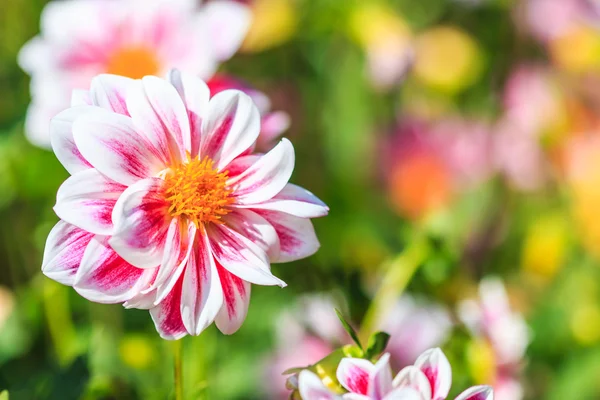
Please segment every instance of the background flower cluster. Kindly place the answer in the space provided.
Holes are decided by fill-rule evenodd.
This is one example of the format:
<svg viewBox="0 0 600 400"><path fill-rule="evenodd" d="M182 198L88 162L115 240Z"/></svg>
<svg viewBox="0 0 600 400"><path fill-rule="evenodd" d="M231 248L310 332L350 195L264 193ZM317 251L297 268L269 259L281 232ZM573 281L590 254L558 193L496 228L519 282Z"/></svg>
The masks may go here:
<svg viewBox="0 0 600 400"><path fill-rule="evenodd" d="M53 0L12 0L0 2L0 385L16 399L166 399L172 394L171 345L159 338L146 311L89 303L73 291L41 275L45 239L58 219L52 210L58 187L69 175L52 154L46 130L48 119L82 97L93 75L104 72L163 76L174 66L205 79L212 94L231 87L243 90L255 101L262 119L258 150L266 153L284 134L294 145L297 164L291 181L312 191L330 207L330 216L313 221L321 246L314 256L271 268L289 287L261 287L253 292L246 321L236 335L224 336L212 325L198 337L184 339L186 396L203 399L285 399L294 374L282 376L286 369L313 365L336 349L352 342L333 311L339 307L364 341L377 329L392 334L386 350L394 373L412 364L426 349L440 347L452 365L453 381L448 399L473 386L490 383L497 399L600 399L600 220L600 7L595 0L270 0L221 1ZM154 52L149 55L125 40L136 33ZM128 31L115 28L126 15Z"/></svg>

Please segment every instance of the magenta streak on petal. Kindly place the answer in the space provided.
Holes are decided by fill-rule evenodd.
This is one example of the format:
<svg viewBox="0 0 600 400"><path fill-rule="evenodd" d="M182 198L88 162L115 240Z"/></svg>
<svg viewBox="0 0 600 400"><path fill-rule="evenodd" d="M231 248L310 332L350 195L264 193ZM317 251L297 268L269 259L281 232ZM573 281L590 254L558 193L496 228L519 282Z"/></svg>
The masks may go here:
<svg viewBox="0 0 600 400"><path fill-rule="evenodd" d="M427 378L431 386L432 400L437 400L437 397L435 397L437 394L437 384L438 372L436 369L429 367L422 367L421 369Z"/></svg>
<svg viewBox="0 0 600 400"><path fill-rule="evenodd" d="M94 210L93 215L94 219L101 222L101 224L108 226L112 225L112 213L116 200L114 199L102 199L100 200L86 200L81 203L81 207L88 207Z"/></svg>
<svg viewBox="0 0 600 400"><path fill-rule="evenodd" d="M215 258L215 262L218 270L223 292L224 299L228 314L231 318L236 315L236 307L237 303L236 301L237 297L246 298L247 295L244 281L238 277L230 273L218 263L218 262Z"/></svg>
<svg viewBox="0 0 600 400"><path fill-rule="evenodd" d="M162 243L167 233L167 229L164 229L166 222L167 210L168 204L161 197L150 191L143 198L139 207L132 212L136 214L141 213L147 217L139 220L139 223L132 234L128 236L127 244L131 247L138 248L147 248L156 243Z"/></svg>
<svg viewBox="0 0 600 400"><path fill-rule="evenodd" d="M353 393L367 395L368 391L368 385L369 377L367 373L361 369L355 366L353 366L348 369L347 374L347 380L346 384L348 388Z"/></svg>
<svg viewBox="0 0 600 400"><path fill-rule="evenodd" d="M171 293L162 301L160 305L162 313L164 316L160 322L160 326L163 333L169 336L174 336L181 332L187 331L182 320L180 310L183 276L183 274L171 291Z"/></svg>
<svg viewBox="0 0 600 400"><path fill-rule="evenodd" d="M88 167L93 168L93 167L83 156L80 152L72 138L69 141L71 152L73 156L80 160Z"/></svg>
<svg viewBox="0 0 600 400"><path fill-rule="evenodd" d="M486 400L488 396L487 397L485 393L480 393L482 392L478 393L477 393L472 396L467 397L465 400Z"/></svg>
<svg viewBox="0 0 600 400"><path fill-rule="evenodd" d="M102 264L87 280L90 281L95 282L98 287L107 291L117 288L132 287L144 272L144 270L135 267L128 263L119 256L111 249L107 247L105 257L101 260Z"/></svg>
<svg viewBox="0 0 600 400"><path fill-rule="evenodd" d="M73 229L72 233L61 238L55 245L55 247L59 248L64 246L64 248L51 262L51 264L59 266L61 270L67 271L70 276L74 276L78 269L82 258L88 244L94 235L81 229Z"/></svg>
<svg viewBox="0 0 600 400"><path fill-rule="evenodd" d="M229 111L229 113L221 123L215 130L213 134L210 138L210 141L204 155L210 156L214 157L222 147L230 131L231 127L233 123L233 118L232 114L235 114L235 109Z"/></svg>
<svg viewBox="0 0 600 400"><path fill-rule="evenodd" d="M282 225L276 223L271 220L271 223L274 227L279 237L280 243L280 247L281 251L290 254L295 254L297 249L302 247L302 241L297 238L294 231Z"/></svg>
<svg viewBox="0 0 600 400"><path fill-rule="evenodd" d="M123 156L121 158L124 162L119 165L122 168L130 174L143 179L148 177L149 175L148 167L141 160L146 160L146 155L141 152L138 148L129 145L129 142L124 145L120 142L116 140L112 140L104 142L105 146L114 152ZM148 148L153 149L153 146L148 143L146 143L144 138L140 136L134 140L136 140L145 142L141 147L148 149Z"/></svg>

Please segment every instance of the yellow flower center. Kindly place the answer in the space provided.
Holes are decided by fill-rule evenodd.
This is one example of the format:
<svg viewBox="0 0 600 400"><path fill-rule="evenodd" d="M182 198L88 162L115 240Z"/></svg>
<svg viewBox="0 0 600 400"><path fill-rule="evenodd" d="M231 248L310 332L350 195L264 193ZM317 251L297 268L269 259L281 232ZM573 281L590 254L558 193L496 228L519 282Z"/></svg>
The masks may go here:
<svg viewBox="0 0 600 400"><path fill-rule="evenodd" d="M149 48L141 47L125 47L117 51L110 57L106 66L106 73L124 76L135 79L139 79L148 75L157 75L160 71L160 66L156 54Z"/></svg>
<svg viewBox="0 0 600 400"><path fill-rule="evenodd" d="M213 163L210 158L195 159L171 169L165 176L166 200L170 203L168 211L172 217L184 216L197 225L208 222L222 223L221 218L230 212L229 205L233 203L233 199L230 195L232 191L226 187L226 183L228 176L227 171L220 172L213 168Z"/></svg>

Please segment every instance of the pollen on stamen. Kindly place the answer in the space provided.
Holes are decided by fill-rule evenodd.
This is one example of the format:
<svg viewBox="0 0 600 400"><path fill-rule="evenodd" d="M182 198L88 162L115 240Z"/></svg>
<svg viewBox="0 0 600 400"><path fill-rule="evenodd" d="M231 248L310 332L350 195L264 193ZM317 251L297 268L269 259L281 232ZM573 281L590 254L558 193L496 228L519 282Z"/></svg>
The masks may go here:
<svg viewBox="0 0 600 400"><path fill-rule="evenodd" d="M174 217L184 216L198 226L202 223L212 222L217 224L222 223L221 218L230 212L229 205L234 202L231 196L231 190L227 188L226 183L228 176L227 172L220 172L213 168L213 163L210 158L193 159L186 163L178 165L170 170L165 177L165 187L166 199L169 203L169 214Z"/></svg>

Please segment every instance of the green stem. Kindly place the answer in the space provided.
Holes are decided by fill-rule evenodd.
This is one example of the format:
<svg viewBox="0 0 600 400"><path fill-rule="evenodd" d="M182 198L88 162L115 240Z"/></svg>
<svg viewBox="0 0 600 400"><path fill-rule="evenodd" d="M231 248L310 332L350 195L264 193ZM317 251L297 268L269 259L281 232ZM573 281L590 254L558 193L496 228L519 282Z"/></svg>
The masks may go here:
<svg viewBox="0 0 600 400"><path fill-rule="evenodd" d="M183 353L182 339L178 340L173 342L174 359L174 376L175 396L175 400L184 400L183 392L183 373L182 369L183 363L182 359Z"/></svg>
<svg viewBox="0 0 600 400"><path fill-rule="evenodd" d="M375 329L382 316L386 315L393 307L397 299L404 291L419 267L426 259L431 249L427 238L422 235L417 235L408 245L403 252L387 263L386 271L379 288L375 294L362 322L359 336L362 343L367 343L369 337Z"/></svg>

